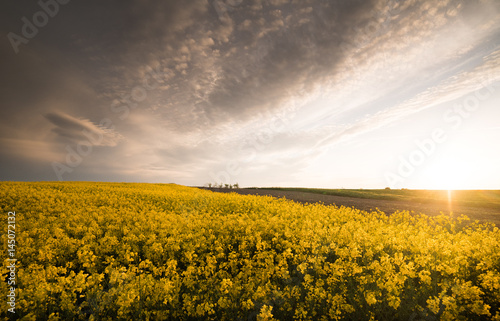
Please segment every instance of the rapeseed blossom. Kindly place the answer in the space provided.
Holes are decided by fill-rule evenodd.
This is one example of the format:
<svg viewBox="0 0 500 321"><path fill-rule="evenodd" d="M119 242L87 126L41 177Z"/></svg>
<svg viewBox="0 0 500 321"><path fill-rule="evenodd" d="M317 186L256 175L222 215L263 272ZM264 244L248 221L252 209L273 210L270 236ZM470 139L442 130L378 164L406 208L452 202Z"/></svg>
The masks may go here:
<svg viewBox="0 0 500 321"><path fill-rule="evenodd" d="M388 216L378 211L366 212L351 208L315 204L303 205L287 200L268 197L218 193L171 184L64 183L25 183L1 182L0 187L0 205L3 212L16 211L18 273L16 317L32 320L187 320L197 318L207 320L407 320L427 319L462 320L500 320L500 231L495 226L470 222L467 218L430 217L402 212ZM3 303L0 314L7 320L7 305ZM0 284L2 294L7 292L6 281ZM2 244L7 244L7 234L2 234ZM4 264L2 274L8 273Z"/></svg>

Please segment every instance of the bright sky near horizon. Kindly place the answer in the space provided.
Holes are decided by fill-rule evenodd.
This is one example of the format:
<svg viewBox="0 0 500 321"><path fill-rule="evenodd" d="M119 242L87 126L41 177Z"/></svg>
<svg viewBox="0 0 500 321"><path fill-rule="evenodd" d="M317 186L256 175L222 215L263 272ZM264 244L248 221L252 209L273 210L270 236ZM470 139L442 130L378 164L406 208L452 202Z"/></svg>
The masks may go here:
<svg viewBox="0 0 500 321"><path fill-rule="evenodd" d="M209 183L237 183L241 186L293 186L339 188L500 189L500 1L494 0L331 0L216 0L164 1L156 0L96 1L42 0L38 2L22 0L1 3L0 80L0 180L33 181L98 181L175 183L192 186Z"/></svg>

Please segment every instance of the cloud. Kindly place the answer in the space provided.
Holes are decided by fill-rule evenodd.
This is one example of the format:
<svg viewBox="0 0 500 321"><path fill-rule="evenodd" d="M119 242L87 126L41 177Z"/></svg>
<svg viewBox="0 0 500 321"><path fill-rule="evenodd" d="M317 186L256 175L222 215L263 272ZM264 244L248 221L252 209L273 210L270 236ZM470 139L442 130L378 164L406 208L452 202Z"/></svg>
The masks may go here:
<svg viewBox="0 0 500 321"><path fill-rule="evenodd" d="M331 133L317 142L316 147L331 145L343 140L347 137L352 137L377 129L424 110L459 98L476 91L482 90L483 92L475 96L482 97L490 97L493 92L499 90L500 72L500 49L484 57L482 64L469 71L464 71L444 80L439 84L426 90L411 98L393 107L385 109L371 116L366 117L342 130Z"/></svg>
<svg viewBox="0 0 500 321"><path fill-rule="evenodd" d="M52 161L57 158L57 153L51 150L51 146L49 142L42 140L28 140L24 139L4 138L0 138L0 144L4 158L17 159L26 159L31 161L46 162Z"/></svg>
<svg viewBox="0 0 500 321"><path fill-rule="evenodd" d="M119 141L123 139L123 137L112 129L104 127L103 125L97 125L86 119L79 119L62 112L52 112L45 115L46 119L56 126L56 127L51 130L57 135L58 140L68 143L75 144L91 142L94 146L104 146L113 147L117 145Z"/></svg>
<svg viewBox="0 0 500 321"><path fill-rule="evenodd" d="M156 173L195 180L232 160L240 160L248 155L241 151L241 145L258 138L259 133L268 131L274 117L284 111L288 123L282 131L271 130L272 141L259 151L254 165L247 164L247 174L255 170L270 176L273 172L298 171L321 150L341 140L374 130L422 110L453 99L478 87L476 78L489 72L498 74L498 59L491 55L482 66L473 66L484 53L494 51L489 45L498 45L498 1L428 0L422 1L375 0L329 1L325 0L165 1L156 0L102 1L91 0L84 3L75 2L63 7L57 17L15 57L5 43L0 44L0 53L3 57L0 102L5 107L0 113L0 144L9 148L49 148L52 152L43 156L45 160L65 153L64 144L77 144L88 141L87 132L101 138L96 146L115 148L96 148L77 170L95 175L113 171L114 176L140 177L144 172L151 178ZM1 12L9 29L18 28L19 21ZM114 103L128 110L127 115L114 113L110 106ZM23 15L23 5L13 3L19 14ZM40 123L40 114L47 120ZM140 99L134 93L144 93ZM21 159L27 155L16 153Z"/></svg>
<svg viewBox="0 0 500 321"><path fill-rule="evenodd" d="M126 26L124 31L104 30L103 37L109 43L128 44L119 55L112 55L107 61L111 67L119 63L120 68L113 71L123 75L101 84L106 88L112 88L119 95L129 92L136 84L140 83L148 66L171 71L171 77L164 83L175 84L157 89L149 95L149 104L154 104L157 115L179 131L186 130L185 123L190 122L193 126L207 130L238 118L242 121L251 119L256 113L279 109L288 100L305 93L331 75L348 53L338 46L369 20L379 1L360 1L336 3L323 1L307 2L276 1L271 4L251 1L232 6L226 13L227 19L219 20L215 8L202 1L180 5L174 2L161 3L153 1L136 2L132 15L133 27L130 34L125 31L132 26ZM192 111L181 115L173 124L171 115L178 115L180 108ZM185 19L181 21L172 13L178 10ZM157 13L169 11L167 17ZM159 47L156 43L165 44ZM148 48L146 53L142 47Z"/></svg>

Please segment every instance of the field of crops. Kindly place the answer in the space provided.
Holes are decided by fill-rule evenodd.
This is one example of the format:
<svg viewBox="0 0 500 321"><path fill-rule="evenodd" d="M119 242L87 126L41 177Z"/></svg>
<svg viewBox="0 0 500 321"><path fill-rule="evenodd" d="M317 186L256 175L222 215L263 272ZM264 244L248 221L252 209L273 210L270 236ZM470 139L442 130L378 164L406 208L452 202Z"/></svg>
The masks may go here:
<svg viewBox="0 0 500 321"><path fill-rule="evenodd" d="M368 199L389 200L424 203L445 204L452 203L453 205L472 206L497 209L500 209L500 190L456 190L452 191L440 190L419 190L397 189L328 189L306 188L291 188L274 187L270 188L264 188L264 190L270 190L293 191L329 195Z"/></svg>
<svg viewBox="0 0 500 321"><path fill-rule="evenodd" d="M32 320L295 320L500 320L500 230L494 226L473 224L465 218L411 216L404 212L389 216L378 212L367 213L350 208L339 208L317 204L305 205L269 197L225 194L168 184L56 183L22 183L0 182L0 205L5 224L2 228L2 242L6 260L9 247L7 231L8 212L15 212L16 298L16 317ZM4 301L0 313L7 320L9 305ZM4 299L10 288L6 281L0 284ZM7 280L9 270L5 263L1 272Z"/></svg>

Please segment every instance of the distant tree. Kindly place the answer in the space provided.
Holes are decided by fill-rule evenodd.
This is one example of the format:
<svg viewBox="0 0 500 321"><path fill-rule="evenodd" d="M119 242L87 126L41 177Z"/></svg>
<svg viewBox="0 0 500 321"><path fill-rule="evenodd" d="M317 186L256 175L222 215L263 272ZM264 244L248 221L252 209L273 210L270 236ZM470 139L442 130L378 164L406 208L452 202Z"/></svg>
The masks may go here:
<svg viewBox="0 0 500 321"><path fill-rule="evenodd" d="M212 183L208 183L207 186L208 184L208 188L212 188Z"/></svg>
<svg viewBox="0 0 500 321"><path fill-rule="evenodd" d="M240 188L239 187L239 185L240 184L236 183L232 186L236 189Z"/></svg>
<svg viewBox="0 0 500 321"><path fill-rule="evenodd" d="M388 187L385 187L385 190L390 190L392 188Z"/></svg>
<svg viewBox="0 0 500 321"><path fill-rule="evenodd" d="M224 185L226 189L230 188L230 184L224 184Z"/></svg>

